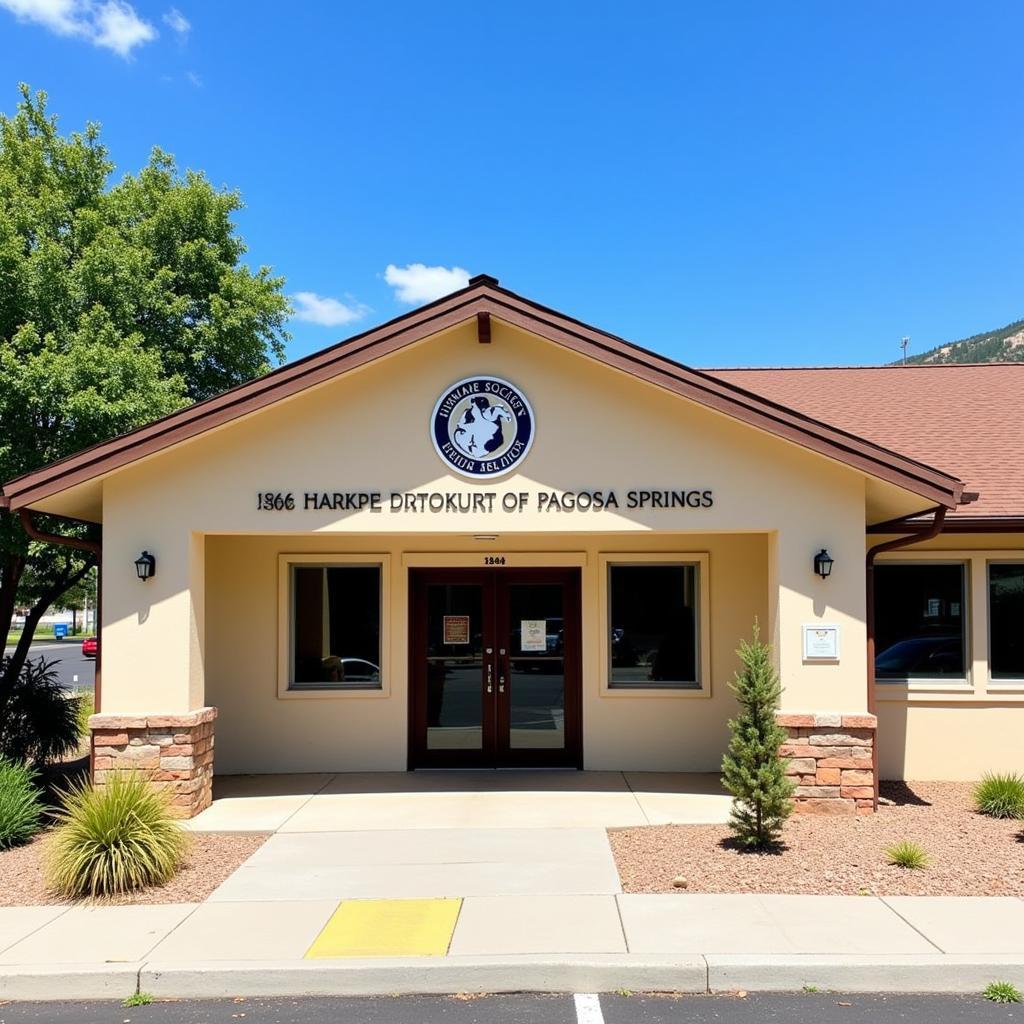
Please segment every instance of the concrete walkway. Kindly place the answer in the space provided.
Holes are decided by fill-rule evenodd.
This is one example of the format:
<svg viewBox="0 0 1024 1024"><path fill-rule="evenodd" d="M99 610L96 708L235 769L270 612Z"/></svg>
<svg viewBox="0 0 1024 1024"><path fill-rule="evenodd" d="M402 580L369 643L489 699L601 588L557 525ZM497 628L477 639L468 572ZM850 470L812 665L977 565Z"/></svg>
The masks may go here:
<svg viewBox="0 0 1024 1024"><path fill-rule="evenodd" d="M1008 980L1024 987L1024 900L1013 898L891 898L765 895L605 894L489 896L420 900L251 899L162 906L0 908L0 999L124 997L137 989L166 997L537 990L638 990L705 991L796 989L810 985L844 991L980 991L989 981Z"/></svg>
<svg viewBox="0 0 1024 1024"><path fill-rule="evenodd" d="M605 828L617 825L724 820L729 805L714 776L538 772L236 777L217 780L215 804L189 825L198 830L266 830L275 833L202 904L0 908L0 999L123 997L137 990L168 997L447 992L663 990L688 992L800 988L806 985L849 991L980 991L989 981L1008 980L1024 988L1024 900L1013 898L871 897L622 893Z"/></svg>

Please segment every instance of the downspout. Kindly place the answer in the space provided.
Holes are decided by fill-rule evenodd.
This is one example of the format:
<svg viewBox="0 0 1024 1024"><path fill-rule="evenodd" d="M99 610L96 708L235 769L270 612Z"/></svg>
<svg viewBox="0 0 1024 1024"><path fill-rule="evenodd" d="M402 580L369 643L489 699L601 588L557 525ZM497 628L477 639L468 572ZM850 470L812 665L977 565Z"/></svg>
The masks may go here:
<svg viewBox="0 0 1024 1024"><path fill-rule="evenodd" d="M96 621L97 645L94 676L94 712L99 713L101 705L101 678L102 644L99 640L102 621L102 573L100 569L102 562L102 546L100 542L48 533L38 529L33 521L31 509L21 508L19 512L20 521L27 535L34 540L73 548L89 552L95 556L97 568L97 598L95 610ZM90 735L90 779L94 778L95 744ZM60 519L67 517L51 516Z"/></svg>
<svg viewBox="0 0 1024 1024"><path fill-rule="evenodd" d="M880 543L870 548L866 554L866 621L867 643L867 706L870 714L876 715L875 678L875 626L874 573L876 557L881 553L906 547L933 539L939 535L944 527L947 510L946 506L936 506L916 515L933 514L932 524L926 529ZM877 811L879 793L879 745L877 731L872 745L874 800L874 807ZM911 527L904 519L879 525L885 528L891 526L894 531Z"/></svg>

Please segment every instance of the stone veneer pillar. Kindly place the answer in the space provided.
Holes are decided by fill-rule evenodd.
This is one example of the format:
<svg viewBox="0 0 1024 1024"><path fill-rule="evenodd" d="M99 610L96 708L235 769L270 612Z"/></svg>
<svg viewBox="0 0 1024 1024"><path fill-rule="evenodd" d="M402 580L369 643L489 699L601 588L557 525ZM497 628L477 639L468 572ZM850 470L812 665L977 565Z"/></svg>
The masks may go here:
<svg viewBox="0 0 1024 1024"><path fill-rule="evenodd" d="M170 790L172 815L190 819L212 803L214 728L217 708L205 707L195 711L179 714L96 714L89 719L93 748L93 783L101 788L112 773L127 770L143 772L155 788Z"/></svg>
<svg viewBox="0 0 1024 1024"><path fill-rule="evenodd" d="M874 747L876 741L877 717L871 714L815 713L780 713L776 715L778 723L789 731L789 741L781 746L780 754L790 759L787 774L796 783L795 802L797 811L806 813L848 815L873 813L875 809Z"/></svg>

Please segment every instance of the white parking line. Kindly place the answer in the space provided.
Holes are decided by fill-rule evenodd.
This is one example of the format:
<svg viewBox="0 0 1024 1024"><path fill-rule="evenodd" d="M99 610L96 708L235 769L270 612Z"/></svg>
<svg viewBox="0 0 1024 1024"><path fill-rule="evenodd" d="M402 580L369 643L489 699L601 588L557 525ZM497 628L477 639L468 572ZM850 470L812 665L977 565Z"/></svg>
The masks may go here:
<svg viewBox="0 0 1024 1024"><path fill-rule="evenodd" d="M598 994L591 994L575 993L574 998L578 1024L605 1024Z"/></svg>

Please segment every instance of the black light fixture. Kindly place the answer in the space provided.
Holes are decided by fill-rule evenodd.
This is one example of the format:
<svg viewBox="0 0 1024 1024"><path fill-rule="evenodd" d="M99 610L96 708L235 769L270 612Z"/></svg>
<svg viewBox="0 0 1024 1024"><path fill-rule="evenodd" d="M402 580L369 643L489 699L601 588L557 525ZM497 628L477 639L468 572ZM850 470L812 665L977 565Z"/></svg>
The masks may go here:
<svg viewBox="0 0 1024 1024"><path fill-rule="evenodd" d="M827 578L831 573L835 561L823 547L814 557L813 563L814 567L814 572L823 579Z"/></svg>
<svg viewBox="0 0 1024 1024"><path fill-rule="evenodd" d="M153 555L144 550L138 559L134 560L138 578L142 581L149 580L155 576L155 559Z"/></svg>

